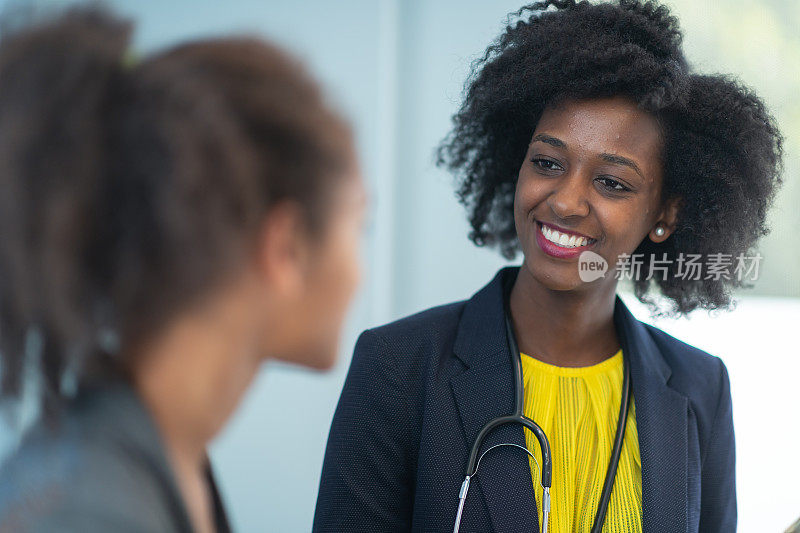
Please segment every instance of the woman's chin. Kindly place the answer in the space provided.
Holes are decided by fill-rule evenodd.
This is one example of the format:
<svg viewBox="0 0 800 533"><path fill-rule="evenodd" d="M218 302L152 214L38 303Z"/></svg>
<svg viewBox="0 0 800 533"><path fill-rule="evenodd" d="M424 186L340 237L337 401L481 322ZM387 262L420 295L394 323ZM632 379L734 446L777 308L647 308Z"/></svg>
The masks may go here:
<svg viewBox="0 0 800 533"><path fill-rule="evenodd" d="M580 279L577 268L572 268L568 265L564 265L557 268L540 268L538 264L530 267L532 275L542 286L550 290L557 291L566 291L579 290L585 288L587 284Z"/></svg>

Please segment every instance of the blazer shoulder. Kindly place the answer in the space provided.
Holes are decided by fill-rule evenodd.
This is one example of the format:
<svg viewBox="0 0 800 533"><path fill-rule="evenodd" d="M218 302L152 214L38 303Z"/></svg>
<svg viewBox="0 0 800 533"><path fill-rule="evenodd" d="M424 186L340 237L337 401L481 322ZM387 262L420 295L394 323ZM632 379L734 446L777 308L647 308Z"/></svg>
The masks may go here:
<svg viewBox="0 0 800 533"><path fill-rule="evenodd" d="M382 345L390 348L400 346L404 348L410 348L424 346L430 348L432 342L436 345L447 338L454 336L457 329L460 317L467 300L460 300L436 306L405 316L385 324L368 329L380 340Z"/></svg>
<svg viewBox="0 0 800 533"><path fill-rule="evenodd" d="M452 349L459 322L466 300L461 300L432 307L395 320L391 322L364 330L356 341L352 364L362 367L376 365L383 368L393 383L403 383L406 390L416 390L420 387L408 387L409 383L420 383L425 380L429 370L444 363Z"/></svg>
<svg viewBox="0 0 800 533"><path fill-rule="evenodd" d="M171 514L164 501L163 492L147 466L141 464L123 450L79 438L42 438L26 441L23 447L5 460L0 471L0 531L13 530L54 531L125 530L164 530L172 527Z"/></svg>
<svg viewBox="0 0 800 533"><path fill-rule="evenodd" d="M671 366L673 374L687 372L691 374L706 373L717 374L721 371L722 359L675 337L656 327L649 324L643 323L653 339L659 347Z"/></svg>
<svg viewBox="0 0 800 533"><path fill-rule="evenodd" d="M668 382L669 386L685 395L690 401L694 410L702 418L713 418L721 403L730 402L729 379L727 369L722 359L675 337L652 325L644 324L672 372Z"/></svg>
<svg viewBox="0 0 800 533"><path fill-rule="evenodd" d="M19 446L0 466L0 530L66 531L188 531L189 522L157 428L143 403L129 382L122 380L84 389L65 405L55 426L41 419L26 432ZM20 522L20 528L4 526Z"/></svg>

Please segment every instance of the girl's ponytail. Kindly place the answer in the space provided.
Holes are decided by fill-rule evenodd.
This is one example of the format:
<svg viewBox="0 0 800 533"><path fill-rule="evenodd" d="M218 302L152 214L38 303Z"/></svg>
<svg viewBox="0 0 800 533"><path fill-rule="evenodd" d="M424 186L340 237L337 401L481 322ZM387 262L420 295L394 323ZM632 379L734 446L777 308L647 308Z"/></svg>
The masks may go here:
<svg viewBox="0 0 800 533"><path fill-rule="evenodd" d="M46 410L59 403L47 401L75 387L69 378L90 351L99 348L113 349L113 339L101 322L112 317L87 271L98 257L90 257L91 241L102 231L102 193L108 173L108 124L116 101L125 96L124 62L131 26L96 9L76 9L48 21L0 36L0 357L0 391L5 396L18 397L32 377L25 369L34 364Z"/></svg>

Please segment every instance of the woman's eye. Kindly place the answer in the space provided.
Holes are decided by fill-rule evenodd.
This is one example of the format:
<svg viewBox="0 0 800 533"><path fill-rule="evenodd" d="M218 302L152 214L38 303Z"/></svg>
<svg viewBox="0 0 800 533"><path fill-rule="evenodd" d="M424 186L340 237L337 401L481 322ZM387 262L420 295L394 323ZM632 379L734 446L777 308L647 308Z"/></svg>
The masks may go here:
<svg viewBox="0 0 800 533"><path fill-rule="evenodd" d="M536 166L544 170L556 170L561 168L559 164L551 160L547 159L538 158L534 158L530 161Z"/></svg>
<svg viewBox="0 0 800 533"><path fill-rule="evenodd" d="M628 192L631 190L619 182L613 179L606 177L602 177L597 179L604 182L604 186L609 190L615 192Z"/></svg>

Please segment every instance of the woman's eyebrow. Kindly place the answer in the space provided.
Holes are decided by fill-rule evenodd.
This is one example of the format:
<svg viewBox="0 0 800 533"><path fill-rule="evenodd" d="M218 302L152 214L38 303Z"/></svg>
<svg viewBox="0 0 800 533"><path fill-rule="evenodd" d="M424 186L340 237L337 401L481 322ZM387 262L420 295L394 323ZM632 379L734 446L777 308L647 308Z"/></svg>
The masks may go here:
<svg viewBox="0 0 800 533"><path fill-rule="evenodd" d="M627 166L631 168L639 174L642 179L645 179L643 174L636 163L632 160L628 158L619 155L607 153L603 153L599 155L604 161L621 165Z"/></svg>
<svg viewBox="0 0 800 533"><path fill-rule="evenodd" d="M632 160L626 157L615 154L605 153L601 153L600 156L604 161L629 167L638 173L643 180L645 178L638 165ZM555 137L541 133L536 135L532 138L531 143L539 141L561 148L565 148L567 143Z"/></svg>
<svg viewBox="0 0 800 533"><path fill-rule="evenodd" d="M567 146L563 141L559 139L546 134L542 134L540 133L533 137L531 143L538 141L544 142L553 146L563 148Z"/></svg>

